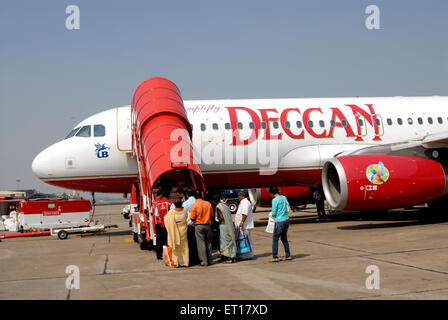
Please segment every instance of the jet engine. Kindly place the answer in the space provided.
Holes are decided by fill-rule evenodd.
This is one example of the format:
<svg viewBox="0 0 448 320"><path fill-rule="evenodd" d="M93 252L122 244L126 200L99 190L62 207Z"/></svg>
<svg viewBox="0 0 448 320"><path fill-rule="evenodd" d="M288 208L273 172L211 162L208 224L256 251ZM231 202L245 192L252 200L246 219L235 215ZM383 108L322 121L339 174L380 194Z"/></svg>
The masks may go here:
<svg viewBox="0 0 448 320"><path fill-rule="evenodd" d="M439 162L433 160L417 157L394 155L349 155L331 159L324 164L322 172L322 184L325 196L330 206L338 210L356 211L361 210L380 210L404 207L427 202L441 197L447 193L446 176L445 170Z"/></svg>

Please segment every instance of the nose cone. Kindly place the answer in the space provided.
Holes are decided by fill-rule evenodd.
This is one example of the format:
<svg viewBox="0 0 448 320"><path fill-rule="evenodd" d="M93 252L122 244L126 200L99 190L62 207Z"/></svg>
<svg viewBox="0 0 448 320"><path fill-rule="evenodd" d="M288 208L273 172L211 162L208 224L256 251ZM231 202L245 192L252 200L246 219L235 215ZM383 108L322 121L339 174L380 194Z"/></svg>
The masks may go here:
<svg viewBox="0 0 448 320"><path fill-rule="evenodd" d="M35 175L39 178L47 178L51 176L53 171L52 167L51 152L49 152L49 147L38 154L34 159L32 163L32 170Z"/></svg>

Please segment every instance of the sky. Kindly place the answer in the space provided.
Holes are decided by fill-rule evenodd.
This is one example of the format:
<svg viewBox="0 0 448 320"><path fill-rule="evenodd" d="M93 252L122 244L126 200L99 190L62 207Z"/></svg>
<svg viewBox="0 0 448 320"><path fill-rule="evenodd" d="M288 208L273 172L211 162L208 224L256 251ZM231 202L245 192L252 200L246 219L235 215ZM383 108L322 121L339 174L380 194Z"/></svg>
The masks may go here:
<svg viewBox="0 0 448 320"><path fill-rule="evenodd" d="M183 1L78 1L72 0L36 1L0 1L0 190L36 188L43 192L62 191L38 180L31 171L32 160L41 150L63 138L76 124L89 116L113 107L130 104L134 90L141 81L154 76L164 76L178 85L184 99L341 97L362 96L411 96L448 95L448 1L444 0L369 0L322 0L266 1L262 0L226 1L195 0ZM80 13L80 30L66 29L66 8L69 4L78 6ZM378 6L380 29L368 29L366 9L370 5Z"/></svg>

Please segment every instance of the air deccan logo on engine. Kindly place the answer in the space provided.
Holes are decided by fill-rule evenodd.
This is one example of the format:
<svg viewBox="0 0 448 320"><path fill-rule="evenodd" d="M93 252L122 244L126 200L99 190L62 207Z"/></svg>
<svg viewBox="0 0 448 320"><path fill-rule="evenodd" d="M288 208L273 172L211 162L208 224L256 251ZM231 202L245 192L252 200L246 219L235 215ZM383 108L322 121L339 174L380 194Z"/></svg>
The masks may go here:
<svg viewBox="0 0 448 320"><path fill-rule="evenodd" d="M368 180L372 183L376 185L382 184L386 182L388 180L389 176L389 172L388 170L380 160L379 163L370 165L366 170L366 175Z"/></svg>
<svg viewBox="0 0 448 320"><path fill-rule="evenodd" d="M95 147L96 147L95 151L97 156L97 158L105 158L109 157L109 155L108 151L104 151L111 148L105 146L105 144L95 143Z"/></svg>

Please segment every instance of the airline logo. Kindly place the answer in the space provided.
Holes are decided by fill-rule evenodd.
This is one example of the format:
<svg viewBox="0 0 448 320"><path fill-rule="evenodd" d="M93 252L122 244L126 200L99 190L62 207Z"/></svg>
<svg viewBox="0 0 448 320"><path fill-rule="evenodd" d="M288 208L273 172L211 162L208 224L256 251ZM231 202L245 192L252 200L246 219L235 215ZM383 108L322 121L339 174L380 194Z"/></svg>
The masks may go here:
<svg viewBox="0 0 448 320"><path fill-rule="evenodd" d="M380 160L378 164L373 164L367 167L366 174L368 180L372 183L376 185L384 184L387 181L389 177L389 172L388 170Z"/></svg>
<svg viewBox="0 0 448 320"><path fill-rule="evenodd" d="M288 136L293 139L304 139L306 135L320 139L333 138L335 129L344 130L347 138L351 137L358 141L364 141L363 137L363 126L371 126L374 130L374 134L373 141L381 141L380 135L381 135L378 123L379 119L373 107L373 104L367 104L363 107L352 104L347 104L342 108L334 107L330 109L332 126L325 129L320 128L317 124L313 125L311 118L312 115L324 115L323 109L319 108L289 108L285 109L280 112L275 108L254 110L243 106L228 106L224 108L229 112L230 124L235 133L233 138L232 145L246 145L251 143L259 138L259 133L262 133L262 140L281 140L283 134ZM239 134L238 124L242 113L249 115L253 124L253 130L252 135L248 138L242 139ZM287 124L288 117L291 113L300 124L299 132L293 132L291 123ZM279 123L283 130L283 133L272 134L269 123ZM355 127L351 126L348 120L351 116L355 118ZM262 129L262 123L268 124Z"/></svg>
<svg viewBox="0 0 448 320"><path fill-rule="evenodd" d="M111 148L107 147L106 148L106 144L95 143L95 147L96 147L95 151L97 156L97 158L105 158L109 157L109 155L108 151L104 151Z"/></svg>

